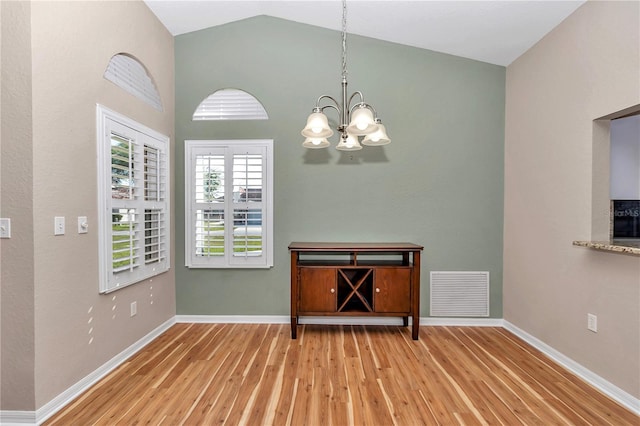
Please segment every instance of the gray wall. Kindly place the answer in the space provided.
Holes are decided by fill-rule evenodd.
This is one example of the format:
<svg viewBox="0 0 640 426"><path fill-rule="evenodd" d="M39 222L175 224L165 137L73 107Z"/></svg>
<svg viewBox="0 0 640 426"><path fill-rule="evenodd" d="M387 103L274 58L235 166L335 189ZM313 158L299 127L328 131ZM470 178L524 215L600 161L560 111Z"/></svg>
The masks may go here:
<svg viewBox="0 0 640 426"><path fill-rule="evenodd" d="M29 53L31 41L31 4L27 2L0 2L2 13L1 80L1 100L3 116L1 122L2 155L0 159L2 182L0 189L0 217L11 218L12 238L0 240L0 292L2 299L0 307L0 319L2 338L0 357L0 409L32 409L35 404L35 386L34 365L35 361L34 296L34 241L33 234L34 212L32 203L27 202L33 198L33 157L32 94L31 57Z"/></svg>
<svg viewBox="0 0 640 426"><path fill-rule="evenodd" d="M640 257L593 250L572 246L572 240L589 240L593 221L599 217L590 215L593 204L609 206L608 191L599 194L598 186L609 188L609 140L606 140L606 156L594 120L640 104L640 3L588 1L539 42L507 68L505 159L504 319L637 398L640 396ZM587 313L598 315L598 333L593 333L587 329ZM592 198L592 191L604 199ZM607 176L605 183L597 177Z"/></svg>
<svg viewBox="0 0 640 426"><path fill-rule="evenodd" d="M287 315L289 311L289 260L287 246L292 241L409 241L425 246L422 274L421 316L429 315L428 271L433 270L488 270L491 274L491 317L502 318L502 255L505 68L498 66L362 37L348 36L350 92L360 90L379 111L393 144L345 154L335 150L309 151L302 148L300 131L317 98L323 94L340 96L341 66L340 33L265 16L178 36L175 40L176 104L176 283L177 313L185 315ZM184 139L273 138L275 147L275 267L269 270L189 270L184 265ZM264 122L191 122L191 115L202 99L220 88L240 88L260 99L271 119ZM335 122L337 115L329 109L328 117Z"/></svg>
<svg viewBox="0 0 640 426"><path fill-rule="evenodd" d="M173 38L143 2L102 1L36 2L1 2L2 62L2 156L1 217L12 218L12 238L2 240L0 263L2 281L0 379L0 410L34 411L42 407L159 326L175 317L175 291L173 270L107 295L98 294L98 212L96 190L96 102L173 138L174 120ZM112 55L121 52L132 54L144 64L152 75L164 105L164 111L159 112L102 77ZM66 234L53 236L53 216L66 216ZM76 224L78 216L88 216L89 233L79 235ZM129 316L129 306L134 300L139 308L136 317Z"/></svg>

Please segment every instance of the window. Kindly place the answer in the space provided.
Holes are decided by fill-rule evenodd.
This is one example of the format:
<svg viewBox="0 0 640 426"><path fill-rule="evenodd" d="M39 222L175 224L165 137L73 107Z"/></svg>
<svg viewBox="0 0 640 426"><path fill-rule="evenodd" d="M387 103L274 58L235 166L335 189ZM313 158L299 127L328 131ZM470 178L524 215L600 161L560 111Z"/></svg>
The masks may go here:
<svg viewBox="0 0 640 426"><path fill-rule="evenodd" d="M159 93L151 77L142 63L130 55L122 53L113 56L110 61L104 74L104 78L112 82L126 91L150 105L159 111L163 110Z"/></svg>
<svg viewBox="0 0 640 426"><path fill-rule="evenodd" d="M235 89L222 89L213 93L201 102L194 113L192 118L194 121L203 120L267 120L268 116L266 111L258 99L243 90Z"/></svg>
<svg viewBox="0 0 640 426"><path fill-rule="evenodd" d="M633 127L633 117L640 113L640 103L628 108L607 115L594 120L592 130L592 180L591 241L611 241L614 222L612 199L621 197L635 199L634 191L638 189L633 187L633 173L625 178L625 188L621 187L618 173L622 171L620 165L611 163L619 155L617 146L620 133L620 124L625 122ZM631 149L625 155L629 156L628 160L632 161L631 156L635 157L639 150ZM630 134L637 133L636 129L631 129ZM624 195L619 191L625 191ZM630 188L631 192L627 192Z"/></svg>
<svg viewBox="0 0 640 426"><path fill-rule="evenodd" d="M272 140L234 140L230 141L185 141L185 180L186 184L185 215L185 265L192 268L265 268L273 266L272 247L273 210L272 205L273 167Z"/></svg>
<svg viewBox="0 0 640 426"><path fill-rule="evenodd" d="M168 156L169 138L99 105L97 109L99 238L100 242L100 293L106 293L130 285L168 270L170 265L169 252L170 223L169 212Z"/></svg>
<svg viewBox="0 0 640 426"><path fill-rule="evenodd" d="M610 196L612 200L640 200L640 112L635 114L612 120L610 124Z"/></svg>

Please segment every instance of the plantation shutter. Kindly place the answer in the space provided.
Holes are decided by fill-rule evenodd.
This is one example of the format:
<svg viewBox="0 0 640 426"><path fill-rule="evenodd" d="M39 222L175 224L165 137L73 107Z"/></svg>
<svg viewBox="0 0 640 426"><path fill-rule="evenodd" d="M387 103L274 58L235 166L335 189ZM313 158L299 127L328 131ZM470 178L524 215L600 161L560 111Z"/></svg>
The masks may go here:
<svg viewBox="0 0 640 426"><path fill-rule="evenodd" d="M193 114L192 118L194 121L201 120L267 120L268 116L266 111L258 99L243 90L235 89L222 89L213 93L201 102Z"/></svg>
<svg viewBox="0 0 640 426"><path fill-rule="evenodd" d="M234 220L233 241L233 253L232 264L248 264L264 262L261 258L263 254L263 245L266 237L263 222L265 214L265 205L263 201L263 192L265 188L265 159L266 147L241 147L232 149L232 158L234 195L232 207Z"/></svg>
<svg viewBox="0 0 640 426"><path fill-rule="evenodd" d="M209 149L196 149L192 154L192 174L189 182L194 191L190 201L192 225L188 232L191 236L191 262L197 264L224 265L226 220L225 203L226 194L225 189L225 148L215 148Z"/></svg>
<svg viewBox="0 0 640 426"><path fill-rule="evenodd" d="M159 111L163 110L159 93L151 77L143 65L137 59L125 54L116 54L111 59L104 74L104 78L114 83L121 88L152 106Z"/></svg>
<svg viewBox="0 0 640 426"><path fill-rule="evenodd" d="M252 144L248 141L229 142L221 141L185 141L186 180L188 184L186 194L186 233L185 258L188 267L226 268L233 267L269 267L272 263L270 233L272 226L270 220L270 183L268 171L268 149L265 142Z"/></svg>
<svg viewBox="0 0 640 426"><path fill-rule="evenodd" d="M100 292L107 292L129 285L167 270L169 266L168 163L168 143L134 128L135 122L130 126L110 117L102 117L104 135L100 144L99 167L105 167L98 172L102 182L99 193L101 250L100 255L101 267Z"/></svg>
<svg viewBox="0 0 640 426"><path fill-rule="evenodd" d="M161 149L145 143L144 148L144 197L145 201L144 220L144 253L145 264L161 263L167 258L169 249L167 245L169 225L165 211L165 207L167 200L167 184L168 180L166 155Z"/></svg>

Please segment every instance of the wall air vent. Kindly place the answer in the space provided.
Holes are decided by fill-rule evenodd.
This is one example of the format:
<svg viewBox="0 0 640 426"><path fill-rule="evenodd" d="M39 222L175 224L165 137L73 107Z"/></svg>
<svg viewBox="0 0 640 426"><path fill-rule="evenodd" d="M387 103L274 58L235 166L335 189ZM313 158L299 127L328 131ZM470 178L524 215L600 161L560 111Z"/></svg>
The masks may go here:
<svg viewBox="0 0 640 426"><path fill-rule="evenodd" d="M432 271L430 275L430 287L431 291L430 304L430 316L457 317L489 317L489 272Z"/></svg>
<svg viewBox="0 0 640 426"><path fill-rule="evenodd" d="M194 121L203 120L267 120L268 116L266 111L260 102L250 94L242 90L236 89L222 89L215 92L202 101L195 111L192 118Z"/></svg>
<svg viewBox="0 0 640 426"><path fill-rule="evenodd" d="M110 61L104 74L104 78L112 82L121 88L145 102L149 104L159 111L163 111L161 100L157 89L151 77L142 63L128 54L121 53L113 56Z"/></svg>

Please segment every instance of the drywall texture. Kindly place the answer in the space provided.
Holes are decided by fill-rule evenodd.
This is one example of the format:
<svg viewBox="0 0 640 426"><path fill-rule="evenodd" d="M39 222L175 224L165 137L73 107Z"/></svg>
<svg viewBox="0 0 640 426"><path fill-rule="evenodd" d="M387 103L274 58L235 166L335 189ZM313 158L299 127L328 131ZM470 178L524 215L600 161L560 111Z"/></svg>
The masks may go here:
<svg viewBox="0 0 640 426"><path fill-rule="evenodd" d="M31 93L31 57L24 53L30 50L30 2L0 2L2 13L1 30L2 34L1 55L2 59L1 84L2 119L0 125L2 143L1 160L2 173L0 191L0 217L11 219L12 238L0 240L1 286L0 325L2 337L0 348L0 409L32 410L34 406L34 344L34 325L33 206L31 202L33 190L32 106Z"/></svg>
<svg viewBox="0 0 640 426"><path fill-rule="evenodd" d="M31 319L23 324L14 324L11 333L24 332L25 339L31 338L36 351L30 354L34 368L23 372L25 386L30 386L31 398L21 399L5 387L5 373L16 374L14 364L3 365L3 410L33 410L39 408L151 331L175 315L175 283L173 269L169 272L108 295L98 295L98 248L96 146L96 103L101 104L173 138L174 97L173 38L142 2L33 2L26 22L30 22L30 45L21 45L21 53L32 68L25 78L30 78L32 91L20 94L31 102L31 118L32 141L26 142L32 158L26 172L28 181L21 197L8 200L3 190L3 208L12 208L16 219L34 222L17 229L31 234L31 258L18 259L10 268L15 271L24 270L22 275L14 274L7 285L31 286ZM161 96L164 110L160 112L104 79L103 74L111 57L120 52L131 54L144 64L153 78ZM66 216L66 235L53 236L53 216ZM22 305L5 306L2 311L3 328L6 319L21 314ZM89 234L77 234L77 216L88 216ZM3 12L2 29L20 26L20 22L9 21ZM130 318L129 305L137 300L138 315ZM12 111L3 102L3 124ZM14 153L3 144L3 162ZM3 299L7 264L3 255ZM3 352L6 343L3 329Z"/></svg>
<svg viewBox="0 0 640 426"><path fill-rule="evenodd" d="M504 297L504 316L506 320L538 338L635 397L640 398L640 258L573 247L572 240L589 240L591 232L592 166L600 160L592 157L594 119L640 104L640 2L587 2L535 46L507 68L506 94L505 164ZM587 313L597 314L598 333L587 330Z"/></svg>
<svg viewBox="0 0 640 426"><path fill-rule="evenodd" d="M362 37L348 36L349 91L361 90L378 111L393 142L385 147L367 147L356 153L341 153L335 149L336 136L332 137L333 146L324 150L305 150L300 132L319 95L341 96L341 33L274 18L261 16L176 37L176 229L184 230L184 139L274 139L275 184L274 195L275 214L274 267L269 270L189 270L184 265L184 236L177 232L177 310L179 314L242 315L289 315L289 257L287 246L291 241L410 241L425 246L422 268L421 316L429 316L429 270L488 270L491 274L491 317L501 318L504 94L505 68L484 63ZM240 88L259 98L269 114L269 121L213 122L191 121L192 113L204 98L221 88ZM338 118L334 110L326 110L333 124Z"/></svg>

